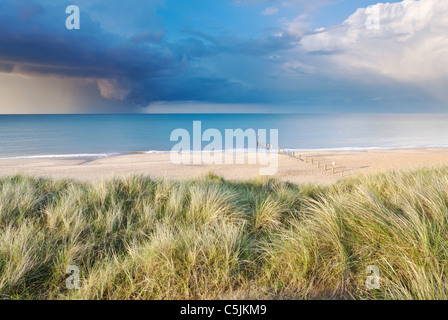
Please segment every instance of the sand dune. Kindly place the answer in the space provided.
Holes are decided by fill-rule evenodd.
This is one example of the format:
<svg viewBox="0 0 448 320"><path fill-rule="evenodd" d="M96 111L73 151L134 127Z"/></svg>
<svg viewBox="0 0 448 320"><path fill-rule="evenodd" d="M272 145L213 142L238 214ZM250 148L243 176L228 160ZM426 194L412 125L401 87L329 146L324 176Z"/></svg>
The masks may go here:
<svg viewBox="0 0 448 320"><path fill-rule="evenodd" d="M190 164L175 164L171 162L169 154L131 154L93 160L85 159L16 159L0 160L0 176L15 174L26 174L58 178L71 178L84 181L92 181L110 178L116 176L121 177L136 174L142 174L154 177L165 177L169 179L184 179L203 175L211 171L216 174L230 180L242 180L252 178L259 175L260 164L231 164L196 165ZM302 160L308 157L309 163L283 155L279 155L278 170L275 176L281 179L295 183L329 183L348 176L364 173L374 173L391 169L403 169L444 164L448 164L448 149L438 148L427 148L423 149L374 150L352 151L310 151L301 153ZM332 165L335 161L335 174L332 173ZM324 164L328 165L327 171L323 170ZM316 168L319 161L320 168ZM314 165L310 164L313 158ZM342 177L341 170L345 171Z"/></svg>

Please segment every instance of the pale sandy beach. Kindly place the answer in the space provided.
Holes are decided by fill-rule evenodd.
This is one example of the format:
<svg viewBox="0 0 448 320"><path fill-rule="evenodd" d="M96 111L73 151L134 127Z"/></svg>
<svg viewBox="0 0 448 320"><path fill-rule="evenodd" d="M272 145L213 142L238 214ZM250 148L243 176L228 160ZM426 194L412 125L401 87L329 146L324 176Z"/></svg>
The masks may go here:
<svg viewBox="0 0 448 320"><path fill-rule="evenodd" d="M212 172L227 179L239 181L253 178L259 175L260 164L253 165L245 164L216 164L212 165L202 164L198 165L174 164L170 161L170 154L131 154L93 160L83 159L16 159L0 160L0 176L20 174L58 178L70 178L82 181L93 181L115 177L123 177L135 174L142 174L157 178L164 177L170 179L184 179L200 176ZM274 176L282 180L297 183L330 183L342 178L358 174L366 174L395 169L403 169L448 164L448 149L441 148L378 150L346 151L310 151L301 153L302 161L284 155L279 155L278 170ZM335 161L335 173L332 172L332 165ZM323 169L327 163L327 172ZM308 156L308 163L303 161ZM321 168L316 167L318 162ZM310 163L312 158L314 164Z"/></svg>

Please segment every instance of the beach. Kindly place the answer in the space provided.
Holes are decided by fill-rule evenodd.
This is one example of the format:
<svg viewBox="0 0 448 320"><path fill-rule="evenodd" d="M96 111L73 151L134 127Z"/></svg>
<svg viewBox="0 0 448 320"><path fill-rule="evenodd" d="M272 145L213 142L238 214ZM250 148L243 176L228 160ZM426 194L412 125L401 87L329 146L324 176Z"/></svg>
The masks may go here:
<svg viewBox="0 0 448 320"><path fill-rule="evenodd" d="M248 164L247 157L251 154L245 153L245 164L178 164L172 163L169 153L161 154L143 154L129 154L97 159L79 158L66 158L8 159L0 160L0 176L20 174L42 177L61 178L67 178L82 181L95 181L133 175L143 175L155 178L164 178L174 180L181 180L195 178L211 172L228 180L239 181L251 179L260 175L260 164ZM305 183L311 183L328 184L344 178L360 174L369 174L393 170L410 169L448 164L448 148L417 148L412 149L377 150L373 149L350 151L304 151L299 153L302 160L298 160L298 151L294 158L279 154L277 173L273 176L281 180L298 184ZM327 164L327 171L323 170ZM333 162L335 163L333 174Z"/></svg>

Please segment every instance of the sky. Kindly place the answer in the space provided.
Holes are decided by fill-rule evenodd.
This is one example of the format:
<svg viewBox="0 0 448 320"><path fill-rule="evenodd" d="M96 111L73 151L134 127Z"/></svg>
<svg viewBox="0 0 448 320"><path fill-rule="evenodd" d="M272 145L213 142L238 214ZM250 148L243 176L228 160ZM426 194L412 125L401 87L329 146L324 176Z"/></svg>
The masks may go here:
<svg viewBox="0 0 448 320"><path fill-rule="evenodd" d="M369 0L188 0L76 0L70 2L49 0L0 0L0 114L43 113L265 113L448 113L448 0L412 0L381 2ZM66 21L70 14L65 11L69 5L77 5L80 11L80 29L67 29Z"/></svg>

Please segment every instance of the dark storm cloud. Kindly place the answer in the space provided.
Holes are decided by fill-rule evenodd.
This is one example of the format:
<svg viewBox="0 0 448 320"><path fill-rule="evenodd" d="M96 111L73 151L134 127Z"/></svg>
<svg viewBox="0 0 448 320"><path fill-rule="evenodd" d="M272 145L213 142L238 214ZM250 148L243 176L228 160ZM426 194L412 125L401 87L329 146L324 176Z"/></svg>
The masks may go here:
<svg viewBox="0 0 448 320"><path fill-rule="evenodd" d="M133 108L160 100L169 101L190 100L224 102L262 102L279 98L290 99L290 95L284 95L282 91L276 93L269 89L268 77L256 77L257 86L240 73L243 69L249 78L254 74L261 74L261 70L270 64L281 64L283 60L277 54L292 48L301 40L283 28L265 28L259 36L247 37L227 33L214 34L212 30L190 29L184 27L176 38L171 38L162 25L150 30L145 26L140 29L124 32L120 28L121 20L117 18L115 27L109 27L117 15L107 16L108 30L98 21L90 17L99 11L106 10L107 4L113 6L115 1L96 6L92 4L85 10L81 6L81 28L77 30L68 30L65 25L65 21L68 16L65 12L66 7L72 3L31 0L3 0L0 4L0 72L9 72L41 76L53 76L82 79L96 84L101 95L108 99L123 100L123 108ZM255 59L258 63L246 64L242 63L246 56ZM223 54L229 67L223 71L220 60ZM206 65L210 59L215 59L214 66ZM276 55L275 60L269 60L271 55Z"/></svg>
<svg viewBox="0 0 448 320"><path fill-rule="evenodd" d="M158 34L143 34L127 39L103 30L98 23L91 20L88 14L81 11L81 30L68 30L65 26L65 20L68 16L65 12L66 4L42 7L39 3L32 1L14 1L6 0L0 4L0 71L40 75L54 75L64 77L111 80L111 84L119 86L123 83L132 90L134 85L138 87L142 81L150 83L153 78L166 77L182 68L183 62L165 46L156 44L161 41Z"/></svg>
<svg viewBox="0 0 448 320"><path fill-rule="evenodd" d="M163 32L160 31L156 32L145 31L141 33L134 35L130 38L131 41L135 43L145 42L154 43L159 43L162 41L163 37Z"/></svg>
<svg viewBox="0 0 448 320"><path fill-rule="evenodd" d="M78 78L96 81L102 95L107 98L123 99L134 104L143 105L155 100L204 99L213 99L218 101L235 99L250 100L251 96L258 93L243 88L236 82L217 75L198 74L198 70L189 70L191 62L204 57L215 56L224 53L261 56L277 51L290 48L293 39L289 37L264 36L257 39L247 39L231 36L216 36L196 31L185 31L185 37L172 42L167 41L163 32L143 31L126 38L104 30L98 22L91 19L88 13L81 10L81 28L77 30L68 30L65 26L66 14L65 9L69 3L42 6L39 2L31 0L4 0L0 5L0 72L8 72Z"/></svg>
<svg viewBox="0 0 448 320"><path fill-rule="evenodd" d="M297 36L290 33L286 30L281 28L270 28L265 30L264 34L256 38L246 38L235 36L219 36L196 30L184 30L190 36L174 45L173 49L196 57L215 55L223 53L239 54L253 56L268 56L280 51L293 48L300 40Z"/></svg>

